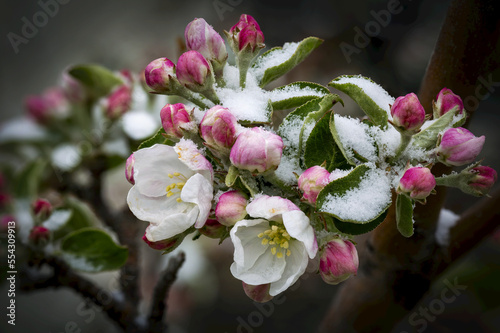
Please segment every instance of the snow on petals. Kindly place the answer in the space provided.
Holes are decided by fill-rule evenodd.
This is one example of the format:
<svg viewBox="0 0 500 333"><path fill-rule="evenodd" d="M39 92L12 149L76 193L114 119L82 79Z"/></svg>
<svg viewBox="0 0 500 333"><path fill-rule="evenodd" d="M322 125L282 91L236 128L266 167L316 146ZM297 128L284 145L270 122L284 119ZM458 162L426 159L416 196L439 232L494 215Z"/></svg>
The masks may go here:
<svg viewBox="0 0 500 333"><path fill-rule="evenodd" d="M231 271L234 276L247 284L254 285L270 284L269 295L274 296L284 291L294 283L305 271L309 258L314 258L318 252L318 247L315 235L308 218L300 209L289 200L278 197L273 197L262 195L251 202L247 207L247 213L252 217L257 219L240 221L235 224L230 233L231 238L235 247L234 262L231 267Z"/></svg>
<svg viewBox="0 0 500 333"><path fill-rule="evenodd" d="M207 220L213 196L213 173L212 166L198 150L193 142L183 139L174 147L158 144L147 148L141 149L134 153L134 176L135 184L129 191L127 201L130 209L138 219L150 222L150 226L146 229L146 236L149 241L154 242L170 238L183 232L192 227L201 228Z"/></svg>

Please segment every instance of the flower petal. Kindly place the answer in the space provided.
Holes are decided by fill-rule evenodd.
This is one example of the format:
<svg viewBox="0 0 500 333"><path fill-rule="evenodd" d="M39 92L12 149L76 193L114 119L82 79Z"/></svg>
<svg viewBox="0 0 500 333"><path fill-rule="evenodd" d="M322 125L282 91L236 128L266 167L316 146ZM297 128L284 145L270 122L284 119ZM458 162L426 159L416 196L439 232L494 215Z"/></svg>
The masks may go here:
<svg viewBox="0 0 500 333"><path fill-rule="evenodd" d="M303 243L305 247L310 258L312 259L316 256L318 248L316 237L313 229L308 218L303 211L297 210L299 211L292 211L283 213L283 222L286 229L290 236L298 240Z"/></svg>
<svg viewBox="0 0 500 333"><path fill-rule="evenodd" d="M195 174L187 181L182 190L180 197L182 201L188 203L192 203L198 206L199 210L199 214L196 219L195 227L200 228L204 225L208 217L212 205L213 193L213 188L212 183L208 180L201 174Z"/></svg>
<svg viewBox="0 0 500 333"><path fill-rule="evenodd" d="M213 168L210 162L201 154L196 145L192 140L181 139L173 148L178 155L179 160L191 170L195 171L201 174L205 177L210 181L213 181Z"/></svg>
<svg viewBox="0 0 500 333"><path fill-rule="evenodd" d="M237 278L248 284L255 285L259 285L278 281L281 277L286 265L284 257L279 258L275 255L272 255L271 251L266 251L258 257L254 265L247 270L246 267L240 266L235 263L231 264L231 273Z"/></svg>
<svg viewBox="0 0 500 333"><path fill-rule="evenodd" d="M141 194L152 197L162 196L166 194L166 187L175 181L168 177L169 173L179 172L188 178L194 174L186 165L179 160L174 148L166 145L157 144L151 147L138 150L134 154L135 159L134 170L134 177L137 189Z"/></svg>
<svg viewBox="0 0 500 333"><path fill-rule="evenodd" d="M178 203L174 197L167 198L166 195L159 197L149 197L141 194L135 185L128 191L127 201L129 208L136 217L141 220L159 224L164 220L166 215L167 216L178 213L183 213L192 208L195 205L183 202Z"/></svg>
<svg viewBox="0 0 500 333"><path fill-rule="evenodd" d="M304 246L301 242L297 241L290 242L290 247L291 255L286 258L286 266L280 279L277 281L271 283L269 293L271 296L275 296L284 291L296 282L300 276L304 273L307 267L308 261L307 252Z"/></svg>
<svg viewBox="0 0 500 333"><path fill-rule="evenodd" d="M257 236L269 228L269 223L264 220L258 219L256 220L242 220L237 222L231 230L230 235L235 248L234 257L235 263L243 269L252 267L259 256L263 254L267 250L268 246L261 243L262 239Z"/></svg>
<svg viewBox="0 0 500 333"><path fill-rule="evenodd" d="M179 213L167 216L160 224L151 223L147 229L146 227L146 236L149 241L155 242L171 238L184 232L194 224L195 218L198 214L198 208L195 206L187 213Z"/></svg>
<svg viewBox="0 0 500 333"><path fill-rule="evenodd" d="M276 196L272 196L262 195L253 200L246 208L248 214L253 217L258 218L264 218L268 220L277 221L281 221L281 215L285 212L296 210L301 210L289 200Z"/></svg>

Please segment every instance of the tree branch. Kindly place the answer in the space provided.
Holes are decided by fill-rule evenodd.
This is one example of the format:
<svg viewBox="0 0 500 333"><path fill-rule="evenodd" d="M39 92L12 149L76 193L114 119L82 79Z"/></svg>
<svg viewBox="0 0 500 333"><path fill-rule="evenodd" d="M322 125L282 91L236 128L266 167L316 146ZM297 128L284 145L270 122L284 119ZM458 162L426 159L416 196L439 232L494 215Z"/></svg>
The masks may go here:
<svg viewBox="0 0 500 333"><path fill-rule="evenodd" d="M167 308L166 300L168 296L170 288L176 279L178 272L185 260L185 256L184 252L180 252L174 257L170 258L167 268L163 271L159 280L154 290L150 313L148 318L149 332L158 333L164 332L166 330L167 326L163 319Z"/></svg>

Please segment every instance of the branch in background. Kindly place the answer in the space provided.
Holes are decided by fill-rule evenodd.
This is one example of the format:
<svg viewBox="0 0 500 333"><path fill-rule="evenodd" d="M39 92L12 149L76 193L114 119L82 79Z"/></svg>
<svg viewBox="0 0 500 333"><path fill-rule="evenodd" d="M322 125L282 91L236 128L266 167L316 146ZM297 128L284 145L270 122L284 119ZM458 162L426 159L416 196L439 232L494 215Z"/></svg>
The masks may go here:
<svg viewBox="0 0 500 333"><path fill-rule="evenodd" d="M184 252L180 252L175 256L170 259L166 268L162 273L158 282L154 290L150 314L148 318L149 332L158 333L164 332L167 326L163 318L167 309L166 300L168 296L170 288L175 280L178 272L185 260L185 256Z"/></svg>
<svg viewBox="0 0 500 333"><path fill-rule="evenodd" d="M360 264L358 275L344 283L324 319L320 331L325 332L387 332L412 309L428 290L432 281L443 268L440 253L441 249L435 244L434 235L440 211L444 202L445 192L441 187L437 195L429 198L427 205L417 205L415 212L415 233L411 238L407 239L400 235L396 228L394 207L392 206L386 219L376 230L359 240ZM429 114L432 100L443 87L448 87L465 99L470 96L475 97L478 103L481 96L476 96L476 83L481 76L487 76L500 66L500 23L497 18L500 14L500 3L492 0L453 0L450 6L420 91L420 100ZM467 252L491 230L494 217L498 212L474 218L475 209L496 208L493 202L486 203L482 202L480 208L473 208L461 218L461 223L451 230L452 244L450 262ZM434 167L433 172L438 175L445 171L445 167ZM465 103L469 111L473 111L470 106ZM454 247L457 243L463 245L458 248ZM486 225L481 227L483 221Z"/></svg>

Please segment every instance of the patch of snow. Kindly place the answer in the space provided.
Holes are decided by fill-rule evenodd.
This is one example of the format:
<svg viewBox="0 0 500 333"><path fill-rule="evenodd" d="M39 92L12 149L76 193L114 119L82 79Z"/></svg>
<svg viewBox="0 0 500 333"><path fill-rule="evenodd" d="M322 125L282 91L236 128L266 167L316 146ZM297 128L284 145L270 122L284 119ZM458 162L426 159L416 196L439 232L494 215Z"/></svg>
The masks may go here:
<svg viewBox="0 0 500 333"><path fill-rule="evenodd" d="M440 245L444 247L449 245L449 233L451 228L455 226L460 217L460 216L451 211L447 209L442 209L440 212L439 218L436 230L435 235L436 242Z"/></svg>

